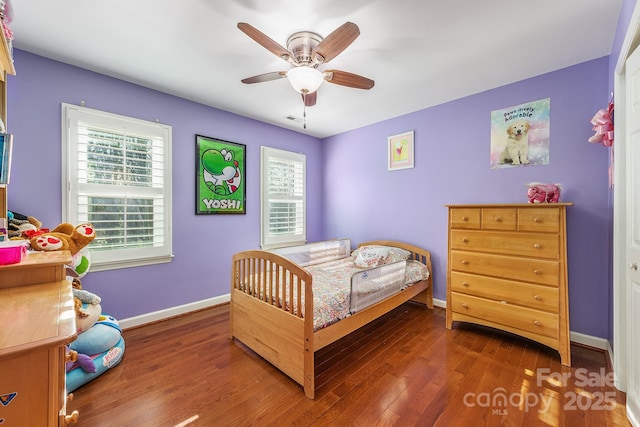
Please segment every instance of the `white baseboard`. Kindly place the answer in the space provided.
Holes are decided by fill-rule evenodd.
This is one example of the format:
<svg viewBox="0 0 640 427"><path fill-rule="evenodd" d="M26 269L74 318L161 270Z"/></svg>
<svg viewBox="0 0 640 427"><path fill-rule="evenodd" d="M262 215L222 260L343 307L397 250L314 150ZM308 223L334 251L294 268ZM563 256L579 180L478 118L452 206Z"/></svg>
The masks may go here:
<svg viewBox="0 0 640 427"><path fill-rule="evenodd" d="M606 349L609 363L611 367L615 367L614 366L613 362L614 358L613 350L611 346L611 342L607 340L606 344Z"/></svg>
<svg viewBox="0 0 640 427"><path fill-rule="evenodd" d="M612 354L613 354L611 349L610 344L607 339L595 337L580 333L576 332L570 332L570 341L573 342L584 345L603 350L606 350L611 362ZM446 309L446 301L437 299L434 298L434 306L442 307Z"/></svg>
<svg viewBox="0 0 640 427"><path fill-rule="evenodd" d="M576 343L584 345L603 350L609 350L609 344L607 340L603 338L595 337L588 335L572 331L570 334L570 341Z"/></svg>
<svg viewBox="0 0 640 427"><path fill-rule="evenodd" d="M119 324L123 330L163 320L180 315L226 303L230 301L230 294L226 294L220 296L198 301L153 312L147 313L142 315L124 319L118 319Z"/></svg>
<svg viewBox="0 0 640 427"><path fill-rule="evenodd" d="M220 296L183 305L148 313L142 315L124 319L118 321L122 329L126 329L163 320L180 315L226 303L230 301L230 294L226 294ZM576 343L608 351L607 352L610 359L613 353L609 343L606 339L595 337L580 333L574 332L570 332L570 340ZM434 298L433 302L436 307L446 308L446 301Z"/></svg>

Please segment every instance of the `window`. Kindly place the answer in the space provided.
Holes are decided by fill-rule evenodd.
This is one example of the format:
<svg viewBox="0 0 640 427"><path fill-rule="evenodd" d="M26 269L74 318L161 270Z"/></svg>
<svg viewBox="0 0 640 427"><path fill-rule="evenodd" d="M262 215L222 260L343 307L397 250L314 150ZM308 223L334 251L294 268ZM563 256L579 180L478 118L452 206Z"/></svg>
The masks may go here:
<svg viewBox="0 0 640 427"><path fill-rule="evenodd" d="M295 153L261 146L261 248L265 249L306 243L306 203L305 199L306 185L306 158L305 154Z"/></svg>
<svg viewBox="0 0 640 427"><path fill-rule="evenodd" d="M92 269L96 271L169 262L172 256L171 223L171 126L159 124L62 103L62 120L63 162L62 169L63 221L75 224L91 222L96 230L96 237L90 246Z"/></svg>

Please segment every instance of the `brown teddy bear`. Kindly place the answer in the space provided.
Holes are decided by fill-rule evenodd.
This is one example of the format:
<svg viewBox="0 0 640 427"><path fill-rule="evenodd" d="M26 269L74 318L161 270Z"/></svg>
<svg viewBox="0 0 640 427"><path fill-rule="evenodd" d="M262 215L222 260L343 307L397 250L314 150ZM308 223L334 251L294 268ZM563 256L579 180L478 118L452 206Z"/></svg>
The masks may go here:
<svg viewBox="0 0 640 427"><path fill-rule="evenodd" d="M95 229L91 224L87 223L81 224L75 227L69 223L62 223L50 232L43 233L30 239L30 245L33 250L44 251L52 251L69 250L72 256L75 255L95 239L96 233Z"/></svg>

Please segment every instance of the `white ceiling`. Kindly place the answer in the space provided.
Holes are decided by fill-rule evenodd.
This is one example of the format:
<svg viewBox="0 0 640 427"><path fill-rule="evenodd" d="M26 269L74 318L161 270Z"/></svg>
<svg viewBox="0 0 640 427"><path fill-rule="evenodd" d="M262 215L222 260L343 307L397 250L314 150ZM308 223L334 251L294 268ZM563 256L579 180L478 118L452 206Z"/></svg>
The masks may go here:
<svg viewBox="0 0 640 427"><path fill-rule="evenodd" d="M622 0L312 0L62 0L13 0L13 30L17 48L241 115L322 138L610 54ZM319 90L317 104L307 109L307 128L303 129L302 122L287 120L286 116L303 117L303 101L285 79L249 85L239 82L242 78L273 71L287 70L290 66L241 32L236 25L240 21L249 23L285 47L288 35L305 29L325 36L347 21L357 23L361 35L337 57L319 69L337 69L362 75L375 80L375 86L369 91L324 83Z"/></svg>

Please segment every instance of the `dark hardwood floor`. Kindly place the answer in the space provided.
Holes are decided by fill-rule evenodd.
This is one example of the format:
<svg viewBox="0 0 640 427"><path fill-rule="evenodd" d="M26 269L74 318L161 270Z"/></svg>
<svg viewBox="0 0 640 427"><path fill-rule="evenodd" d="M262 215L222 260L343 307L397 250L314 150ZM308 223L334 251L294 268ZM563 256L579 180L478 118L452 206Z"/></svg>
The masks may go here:
<svg viewBox="0 0 640 427"><path fill-rule="evenodd" d="M487 328L456 323L453 330L446 330L444 309L428 310L414 303L407 303L356 332L319 351L316 357L316 400L306 398L301 387L237 341L229 340L229 315L227 305L125 331L126 350L122 363L74 392L75 399L68 404L68 412L78 408L80 415L79 426L389 426L629 426L625 413L625 395L613 387L605 352L572 345L572 368L561 367L557 352L531 341Z"/></svg>

